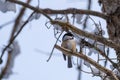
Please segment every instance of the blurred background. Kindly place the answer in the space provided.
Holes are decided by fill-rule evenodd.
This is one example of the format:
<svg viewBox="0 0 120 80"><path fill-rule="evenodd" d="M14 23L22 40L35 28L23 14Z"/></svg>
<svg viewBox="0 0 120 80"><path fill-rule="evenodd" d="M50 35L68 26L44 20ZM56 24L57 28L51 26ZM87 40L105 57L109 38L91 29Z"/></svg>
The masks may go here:
<svg viewBox="0 0 120 80"><path fill-rule="evenodd" d="M72 69L67 68L67 64L63 59L61 52L55 49L53 53L52 57L49 62L46 61L48 58L51 52L56 40L54 37L54 33L53 28L52 26L49 30L45 27L45 23L47 20L42 14L38 20L33 20L26 25L23 30L20 34L16 39L17 40L20 47L20 51L19 55L17 55L14 61L14 65L12 69L12 74L7 78L2 79L5 80L78 80L79 70L78 72L77 67L75 64ZM14 22L14 20L17 16L22 6L16 5L16 10L15 12L11 12L11 11L5 13L1 12L0 13L0 26L5 26L1 28L0 29L0 48L1 52L2 50L8 42L10 35ZM75 8L83 9L87 9L88 1L88 0L45 0L40 0L39 7L42 8L60 9ZM90 74L83 73L82 75L82 79L80 80L100 80L100 78L94 77ZM97 0L93 0L91 6L91 10L99 11L100 13L101 9ZM102 22L102 26L105 30L105 21L97 17L91 17L97 22L101 21ZM24 20L25 19L29 16L32 11L28 9L24 16ZM88 23L89 27L86 29L89 31L94 30L93 25L93 24ZM0 65L1 70L3 68L6 60L7 54L6 54L3 56L4 62L2 65ZM38 5L38 0L35 0L31 2L31 5L36 6ZM82 67L87 71L87 67L86 66ZM76 64L76 57L74 61ZM61 43L59 42L58 44L60 45ZM107 36L107 34L104 35ZM26 0L22 0L24 1Z"/></svg>

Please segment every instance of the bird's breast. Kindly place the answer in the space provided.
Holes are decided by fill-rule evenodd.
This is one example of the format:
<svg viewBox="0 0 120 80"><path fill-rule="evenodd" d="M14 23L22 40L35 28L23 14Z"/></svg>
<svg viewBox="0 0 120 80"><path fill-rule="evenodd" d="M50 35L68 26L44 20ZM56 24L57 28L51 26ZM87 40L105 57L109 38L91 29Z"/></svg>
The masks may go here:
<svg viewBox="0 0 120 80"><path fill-rule="evenodd" d="M68 41L63 41L62 46L63 47L73 51L76 51L76 42L73 40L66 40Z"/></svg>

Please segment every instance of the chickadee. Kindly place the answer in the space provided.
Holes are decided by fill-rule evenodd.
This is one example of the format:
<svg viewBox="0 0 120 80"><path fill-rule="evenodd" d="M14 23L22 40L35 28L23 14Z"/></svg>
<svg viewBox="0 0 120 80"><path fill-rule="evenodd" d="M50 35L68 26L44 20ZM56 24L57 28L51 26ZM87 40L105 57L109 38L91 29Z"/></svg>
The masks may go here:
<svg viewBox="0 0 120 80"><path fill-rule="evenodd" d="M64 34L63 38L62 38L62 44L60 45L65 48L71 50L72 52L76 52L76 41L74 40L74 35L72 33L69 32L68 33ZM68 59L68 65L67 66L68 66L68 68L72 68L72 60L71 60L71 55L67 55L68 57L67 58ZM66 60L66 55L65 54L63 54L63 58L64 58L64 60ZM63 52L64 53L64 52Z"/></svg>

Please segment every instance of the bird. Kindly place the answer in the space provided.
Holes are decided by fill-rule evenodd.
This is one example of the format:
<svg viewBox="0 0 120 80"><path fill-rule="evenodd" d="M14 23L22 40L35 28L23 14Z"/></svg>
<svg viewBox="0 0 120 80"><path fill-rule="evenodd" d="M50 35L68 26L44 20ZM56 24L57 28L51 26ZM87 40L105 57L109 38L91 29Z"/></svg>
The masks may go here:
<svg viewBox="0 0 120 80"><path fill-rule="evenodd" d="M61 47L71 50L72 52L76 52L76 41L74 39L74 35L70 32L68 32L64 34L62 38L62 40ZM66 58L68 62L67 61L67 66L68 68L72 68L72 64L71 55L66 55L65 56L64 52L61 53L63 53L63 57L66 62ZM65 57L67 56L67 58Z"/></svg>

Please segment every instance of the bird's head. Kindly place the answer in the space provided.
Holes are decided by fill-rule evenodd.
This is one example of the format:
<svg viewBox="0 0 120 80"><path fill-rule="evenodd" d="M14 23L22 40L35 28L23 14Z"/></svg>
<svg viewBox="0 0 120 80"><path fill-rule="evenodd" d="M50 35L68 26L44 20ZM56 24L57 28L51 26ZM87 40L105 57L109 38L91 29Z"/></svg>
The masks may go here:
<svg viewBox="0 0 120 80"><path fill-rule="evenodd" d="M67 33L63 35L62 41L74 39L74 35L70 32L67 32Z"/></svg>

